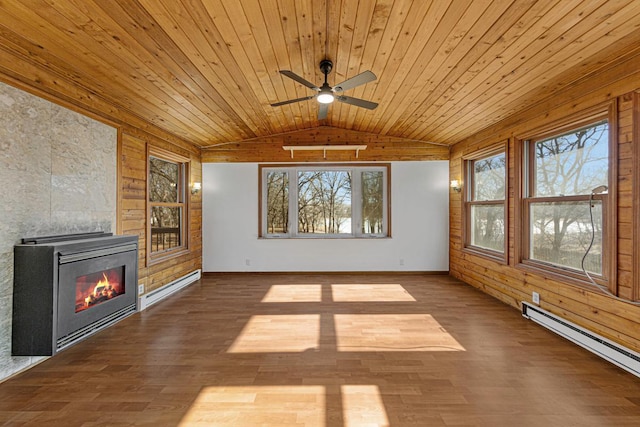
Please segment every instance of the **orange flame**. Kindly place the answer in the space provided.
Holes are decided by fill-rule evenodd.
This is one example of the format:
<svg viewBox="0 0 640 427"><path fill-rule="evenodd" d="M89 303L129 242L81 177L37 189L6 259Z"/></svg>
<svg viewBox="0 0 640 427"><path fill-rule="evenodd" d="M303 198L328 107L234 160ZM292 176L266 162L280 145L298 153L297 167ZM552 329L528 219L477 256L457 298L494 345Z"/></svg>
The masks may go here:
<svg viewBox="0 0 640 427"><path fill-rule="evenodd" d="M94 297L98 297L101 292L103 288L109 288L109 283L108 278L107 278L105 273L103 273L103 276L104 280L100 280L96 285L93 292Z"/></svg>
<svg viewBox="0 0 640 427"><path fill-rule="evenodd" d="M87 307L103 294L107 294L109 297L113 297L113 290L111 286L105 273L103 273L104 280L99 280L94 288L93 293L85 298L85 306Z"/></svg>

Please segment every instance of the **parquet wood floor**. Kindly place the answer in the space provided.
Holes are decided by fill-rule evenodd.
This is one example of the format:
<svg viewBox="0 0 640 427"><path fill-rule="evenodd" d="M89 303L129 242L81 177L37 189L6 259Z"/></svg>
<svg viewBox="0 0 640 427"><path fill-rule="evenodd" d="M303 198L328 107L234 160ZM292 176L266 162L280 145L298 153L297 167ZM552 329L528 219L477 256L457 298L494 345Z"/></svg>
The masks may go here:
<svg viewBox="0 0 640 427"><path fill-rule="evenodd" d="M636 426L640 425L640 380L523 318L519 312L447 276L421 275L340 275L212 274L173 296L64 351L37 366L0 384L0 423L11 426L125 426L130 425L183 426Z"/></svg>

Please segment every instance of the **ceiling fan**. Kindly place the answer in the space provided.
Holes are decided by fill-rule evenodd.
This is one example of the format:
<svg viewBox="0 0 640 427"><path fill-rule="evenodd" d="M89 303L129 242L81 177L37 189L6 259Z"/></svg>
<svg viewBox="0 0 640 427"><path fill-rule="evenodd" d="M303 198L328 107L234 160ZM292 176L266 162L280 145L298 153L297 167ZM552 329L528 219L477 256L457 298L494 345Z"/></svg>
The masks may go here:
<svg viewBox="0 0 640 427"><path fill-rule="evenodd" d="M351 105L372 110L378 106L377 103L357 98L341 95L342 92L367 83L376 80L375 74L369 70L361 73L333 87L328 85L327 78L333 67L332 61L325 59L320 62L320 69L324 75L324 84L320 87L315 85L289 70L279 70L280 73L296 81L313 90L318 92L318 94L311 96L289 100L272 104L273 107L299 102L316 98L320 105L318 116L319 121L327 117L328 105L335 100Z"/></svg>

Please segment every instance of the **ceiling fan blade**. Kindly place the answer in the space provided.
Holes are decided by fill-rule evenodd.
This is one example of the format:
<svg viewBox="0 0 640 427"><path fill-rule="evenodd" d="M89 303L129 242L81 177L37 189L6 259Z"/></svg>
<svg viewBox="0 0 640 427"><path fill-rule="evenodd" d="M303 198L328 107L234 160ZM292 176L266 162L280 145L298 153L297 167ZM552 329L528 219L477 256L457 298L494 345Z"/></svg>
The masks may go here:
<svg viewBox="0 0 640 427"><path fill-rule="evenodd" d="M284 75L292 79L313 90L317 91L321 90L318 87L310 82L289 70L280 70L279 72Z"/></svg>
<svg viewBox="0 0 640 427"><path fill-rule="evenodd" d="M313 96L311 96L300 98L284 101L272 104L270 105L273 107L275 107L289 104L303 101L312 99L316 96L311 95Z"/></svg>
<svg viewBox="0 0 640 427"><path fill-rule="evenodd" d="M377 78L373 72L367 70L339 84L334 87L334 91L339 92L347 90L367 83L373 81Z"/></svg>
<svg viewBox="0 0 640 427"><path fill-rule="evenodd" d="M330 104L319 104L318 116L318 120L323 120L327 118L328 110L328 105Z"/></svg>
<svg viewBox="0 0 640 427"><path fill-rule="evenodd" d="M378 106L378 103L373 102L357 98L350 97L346 96L337 96L336 99L341 102L360 107L372 110Z"/></svg>

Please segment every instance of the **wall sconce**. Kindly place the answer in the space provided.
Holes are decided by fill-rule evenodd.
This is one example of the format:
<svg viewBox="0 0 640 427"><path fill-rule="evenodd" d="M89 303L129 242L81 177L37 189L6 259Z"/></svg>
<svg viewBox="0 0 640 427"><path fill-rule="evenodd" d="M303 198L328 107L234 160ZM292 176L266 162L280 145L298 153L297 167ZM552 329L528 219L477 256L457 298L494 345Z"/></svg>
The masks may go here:
<svg viewBox="0 0 640 427"><path fill-rule="evenodd" d="M201 190L202 187L200 182L193 182L191 186L191 194L196 195L194 194L198 194Z"/></svg>
<svg viewBox="0 0 640 427"><path fill-rule="evenodd" d="M458 180L451 180L450 185L450 186L453 190L457 192L461 192L462 186L461 182Z"/></svg>

